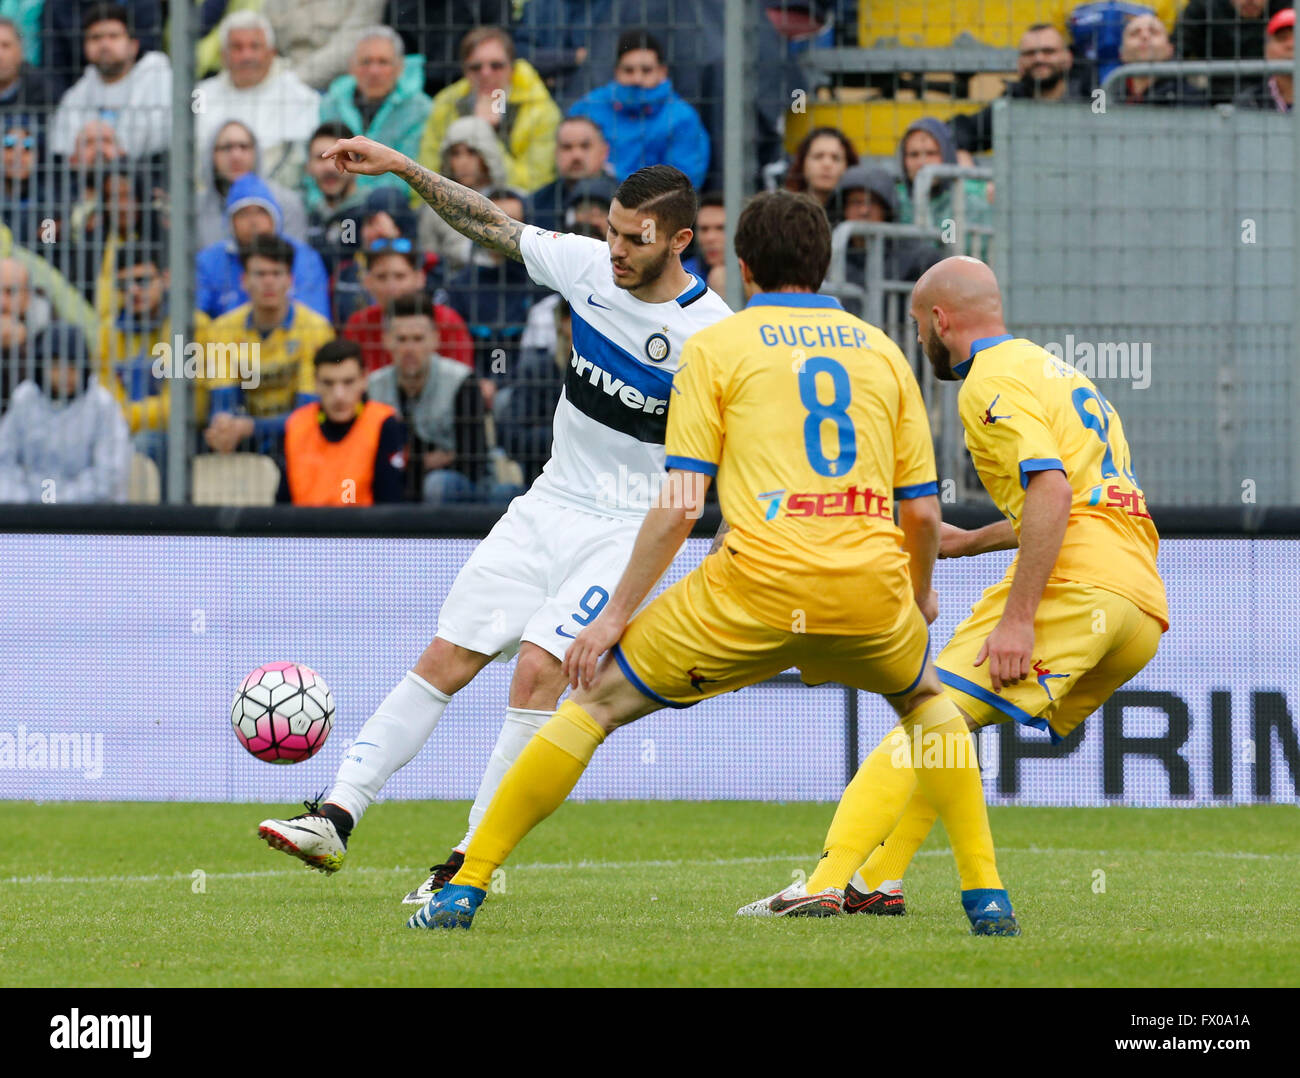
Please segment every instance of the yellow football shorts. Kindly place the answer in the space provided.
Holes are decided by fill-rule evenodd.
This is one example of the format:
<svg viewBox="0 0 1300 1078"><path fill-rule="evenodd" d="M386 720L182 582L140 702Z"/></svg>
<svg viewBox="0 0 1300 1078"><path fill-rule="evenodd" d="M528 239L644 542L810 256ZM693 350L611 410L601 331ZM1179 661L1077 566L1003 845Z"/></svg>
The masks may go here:
<svg viewBox="0 0 1300 1078"><path fill-rule="evenodd" d="M940 678L957 704L981 727L1012 720L1049 731L1054 741L1063 739L1125 683L1132 679L1155 655L1163 629L1159 620L1124 597L1092 585L1049 578L1035 616L1033 666L1029 677L993 693L987 660L977 668L974 664L983 644L1001 619L1011 583L1005 579L986 590L935 661Z"/></svg>
<svg viewBox="0 0 1300 1078"><path fill-rule="evenodd" d="M771 627L751 616L733 595L745 582L735 574L722 574L717 562L726 554L709 556L701 565L654 600L631 621L613 654L622 672L639 691L666 707L684 708L708 698L765 680L795 666L810 686L833 680L851 687L891 696L909 692L919 681L928 657L928 627L916 604L909 601L888 633L875 637L799 633Z"/></svg>

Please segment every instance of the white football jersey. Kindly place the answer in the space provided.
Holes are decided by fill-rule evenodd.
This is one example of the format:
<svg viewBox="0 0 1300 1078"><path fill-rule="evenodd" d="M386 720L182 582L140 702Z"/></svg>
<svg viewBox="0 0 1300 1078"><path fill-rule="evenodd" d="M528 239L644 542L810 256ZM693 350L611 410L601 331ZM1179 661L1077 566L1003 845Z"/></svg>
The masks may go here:
<svg viewBox="0 0 1300 1078"><path fill-rule="evenodd" d="M658 304L642 301L614 284L608 246L604 241L528 226L519 240L524 263L533 281L560 293L571 306L573 348L565 374L565 386L555 411L552 455L529 492L572 507L607 515L642 516L650 507L665 465L664 441L672 381L686 339L732 313L729 307L697 277L678 298Z"/></svg>

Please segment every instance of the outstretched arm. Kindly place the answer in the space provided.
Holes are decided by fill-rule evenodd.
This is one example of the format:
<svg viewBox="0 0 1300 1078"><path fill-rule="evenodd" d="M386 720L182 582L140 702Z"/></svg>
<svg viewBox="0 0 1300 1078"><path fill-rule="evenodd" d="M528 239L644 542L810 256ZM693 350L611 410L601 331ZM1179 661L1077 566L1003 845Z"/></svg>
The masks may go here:
<svg viewBox="0 0 1300 1078"><path fill-rule="evenodd" d="M380 175L391 172L401 178L452 227L481 246L522 262L519 240L526 225L511 218L483 196L422 166L396 150L362 136L338 141L323 153L322 157L333 160L338 171L367 175Z"/></svg>

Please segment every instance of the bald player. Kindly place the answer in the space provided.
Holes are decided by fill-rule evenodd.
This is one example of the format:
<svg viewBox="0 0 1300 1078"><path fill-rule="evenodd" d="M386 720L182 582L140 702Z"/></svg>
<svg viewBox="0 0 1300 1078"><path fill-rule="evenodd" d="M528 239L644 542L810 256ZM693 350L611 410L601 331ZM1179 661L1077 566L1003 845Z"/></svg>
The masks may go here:
<svg viewBox="0 0 1300 1078"><path fill-rule="evenodd" d="M1003 579L984 593L937 659L938 676L975 729L1012 720L1047 731L1054 742L1060 741L1149 663L1169 622L1165 590L1156 563L1158 536L1137 478L1120 416L1086 376L1035 344L1006 332L998 283L990 267L971 257L953 257L936 264L916 282L910 308L921 344L939 380L962 381L958 400L968 449L985 488L1006 519L973 532L943 524L940 556L952 558L1020 548ZM904 913L901 884L904 871L936 820L935 812L918 791L891 836L873 854L846 890L845 911Z"/></svg>

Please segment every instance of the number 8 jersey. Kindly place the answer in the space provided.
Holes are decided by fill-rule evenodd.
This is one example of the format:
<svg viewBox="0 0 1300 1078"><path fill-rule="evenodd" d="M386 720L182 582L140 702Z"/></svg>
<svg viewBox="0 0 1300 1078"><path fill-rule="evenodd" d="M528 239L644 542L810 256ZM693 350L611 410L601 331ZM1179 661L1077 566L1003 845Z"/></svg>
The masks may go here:
<svg viewBox="0 0 1300 1078"><path fill-rule="evenodd" d="M1074 490L1070 515L1053 578L1091 584L1125 597L1169 627L1166 593L1157 569L1158 536L1134 469L1120 416L1086 376L1031 341L1005 335L973 341L970 357L953 368L963 381L959 394L959 408L967 446L984 487L1019 535L1027 480L1035 470L1063 471Z"/></svg>
<svg viewBox="0 0 1300 1078"><path fill-rule="evenodd" d="M808 293L762 293L752 297L745 310L688 339L673 386L666 441L667 467L716 474L722 511L731 528L718 569L735 578L730 593L753 617L774 628L817 634L887 634L914 605L901 531L893 521L895 501L937 494L933 444L921 394L905 357L884 333L844 311L834 298Z"/></svg>

